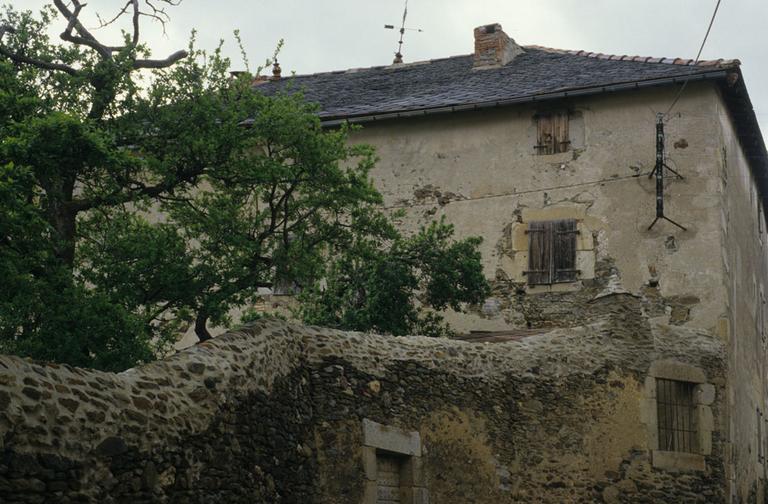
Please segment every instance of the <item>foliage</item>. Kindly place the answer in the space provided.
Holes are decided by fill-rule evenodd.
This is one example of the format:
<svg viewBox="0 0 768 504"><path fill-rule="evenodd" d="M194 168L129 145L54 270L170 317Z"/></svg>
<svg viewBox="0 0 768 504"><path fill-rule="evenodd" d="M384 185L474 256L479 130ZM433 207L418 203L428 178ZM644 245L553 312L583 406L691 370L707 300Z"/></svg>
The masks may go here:
<svg viewBox="0 0 768 504"><path fill-rule="evenodd" d="M268 312L258 311L253 308L246 308L240 318L240 322L243 324L253 323L253 322L265 319L270 319L287 320L286 315L278 312Z"/></svg>
<svg viewBox="0 0 768 504"><path fill-rule="evenodd" d="M462 303L478 303L487 295L488 286L480 267L479 238L469 238L459 242L452 241L453 227L440 220L431 224L412 237L402 236L390 229L388 246L381 242L381 236L361 236L349 247L335 254L322 281L302 293L300 313L306 323L356 330L372 330L380 333L396 335L420 334L436 336L448 333L449 329L437 311L449 308L459 311Z"/></svg>
<svg viewBox="0 0 768 504"><path fill-rule="evenodd" d="M56 13L48 10L38 17L6 8L0 26L15 25L12 36L0 37L0 275L0 351L116 371L149 360L168 351L180 332L193 325L200 340L210 338L209 326L227 326L231 312L252 305L262 288L286 281L307 289L305 319L339 327L376 330L397 334L442 331L438 317L423 315L414 300L436 310L478 300L484 290L476 239L452 243L450 226L435 224L411 239L401 236L379 208L381 197L368 178L376 156L370 147L349 144L349 128L323 129L314 106L305 102L299 92L268 97L252 91L250 76L231 77L220 48L208 54L195 48L193 38L186 56L159 69L135 39L109 53L83 45L55 46L44 36ZM142 87L137 69L152 67L150 80ZM328 289L319 289L325 276Z"/></svg>

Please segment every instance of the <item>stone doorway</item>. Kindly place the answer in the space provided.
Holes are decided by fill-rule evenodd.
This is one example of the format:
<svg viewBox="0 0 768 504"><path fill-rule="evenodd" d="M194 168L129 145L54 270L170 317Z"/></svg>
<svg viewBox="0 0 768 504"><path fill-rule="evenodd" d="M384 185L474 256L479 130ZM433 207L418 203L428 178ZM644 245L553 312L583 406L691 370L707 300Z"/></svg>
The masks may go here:
<svg viewBox="0 0 768 504"><path fill-rule="evenodd" d="M429 504L428 495L425 483L421 457L422 451L419 433L415 431L405 431L396 427L379 424L368 419L363 419L363 438L362 455L366 480L363 504Z"/></svg>
<svg viewBox="0 0 768 504"><path fill-rule="evenodd" d="M404 457L385 453L377 453L377 504L401 504L401 480L402 482L401 474L403 470L404 462Z"/></svg>

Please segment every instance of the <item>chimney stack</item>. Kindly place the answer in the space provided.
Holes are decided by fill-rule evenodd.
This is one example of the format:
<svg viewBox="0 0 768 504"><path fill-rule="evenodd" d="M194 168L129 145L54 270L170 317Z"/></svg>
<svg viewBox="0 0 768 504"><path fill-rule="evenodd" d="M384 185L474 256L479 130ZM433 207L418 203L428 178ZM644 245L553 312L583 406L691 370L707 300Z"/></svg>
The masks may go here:
<svg viewBox="0 0 768 504"><path fill-rule="evenodd" d="M273 64L271 80L275 81L280 80L281 76L281 68L277 60L275 60Z"/></svg>
<svg viewBox="0 0 768 504"><path fill-rule="evenodd" d="M503 31L500 24L496 23L478 27L474 29L474 33L475 47L473 69L480 70L498 68L507 64L524 51L518 44Z"/></svg>

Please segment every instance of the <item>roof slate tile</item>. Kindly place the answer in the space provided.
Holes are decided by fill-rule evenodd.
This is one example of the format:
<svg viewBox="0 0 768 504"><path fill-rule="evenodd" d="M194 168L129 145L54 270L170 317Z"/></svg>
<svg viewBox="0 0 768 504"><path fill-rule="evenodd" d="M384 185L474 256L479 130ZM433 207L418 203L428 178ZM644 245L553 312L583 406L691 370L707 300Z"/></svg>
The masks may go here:
<svg viewBox="0 0 768 504"><path fill-rule="evenodd" d="M257 89L266 94L272 94L281 90L291 92L302 91L308 100L319 103L321 108L320 117L327 120L433 108L458 106L489 102L514 100L556 92L694 75L713 71L719 67L733 67L739 64L738 60L719 60L699 62L695 66L691 60L681 59L622 56L570 51L526 45L525 52L503 67L478 71L473 70L473 55L465 55L414 63L295 76L260 84Z"/></svg>

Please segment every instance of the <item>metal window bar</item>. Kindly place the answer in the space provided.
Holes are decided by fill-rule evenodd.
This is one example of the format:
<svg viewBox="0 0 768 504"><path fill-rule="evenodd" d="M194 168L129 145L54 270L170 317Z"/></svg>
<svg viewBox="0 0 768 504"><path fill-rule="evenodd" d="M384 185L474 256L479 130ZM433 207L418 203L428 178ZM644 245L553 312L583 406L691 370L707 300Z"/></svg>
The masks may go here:
<svg viewBox="0 0 768 504"><path fill-rule="evenodd" d="M657 400L658 414L659 450L694 453L696 449L696 435L695 404L693 398L694 384L680 381L664 379L657 379Z"/></svg>
<svg viewBox="0 0 768 504"><path fill-rule="evenodd" d="M756 409L757 423L757 454L758 462L761 463L764 461L763 444L763 435L762 426L763 422L762 417L762 413L759 408Z"/></svg>
<svg viewBox="0 0 768 504"><path fill-rule="evenodd" d="M766 459L765 454L768 450L768 436L764 436L763 443L763 452L764 454L763 461L764 475L766 472ZM764 432L768 431L768 419L764 415L763 420Z"/></svg>

